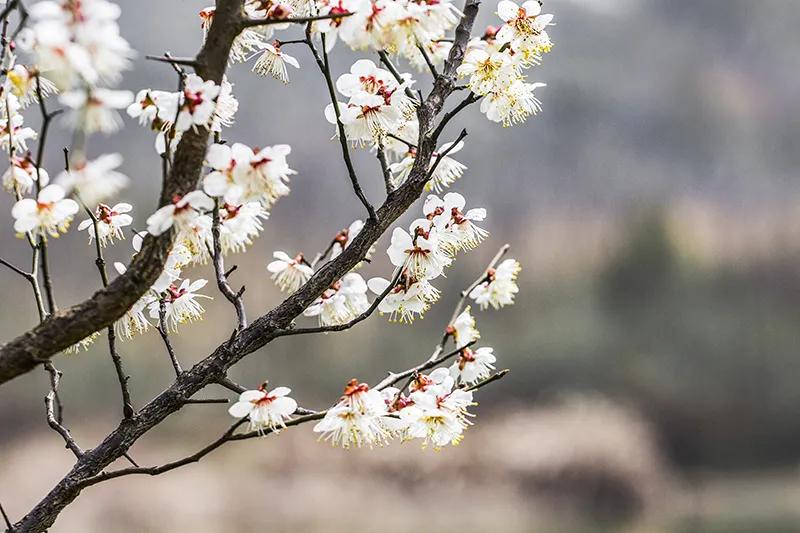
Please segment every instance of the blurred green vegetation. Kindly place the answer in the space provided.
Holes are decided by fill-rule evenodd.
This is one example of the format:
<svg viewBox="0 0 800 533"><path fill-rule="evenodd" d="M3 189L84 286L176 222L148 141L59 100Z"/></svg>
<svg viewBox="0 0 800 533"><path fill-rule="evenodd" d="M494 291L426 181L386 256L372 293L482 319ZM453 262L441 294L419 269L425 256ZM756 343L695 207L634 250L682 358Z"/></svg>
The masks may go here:
<svg viewBox="0 0 800 533"><path fill-rule="evenodd" d="M800 275L794 257L776 257L744 266L728 265L710 270L685 259L671 238L663 216L657 210L632 216L623 245L604 269L583 282L528 289L516 316L530 319L529 327L514 328L526 336L516 342L531 349L537 357L514 362L516 393L534 398L561 389L590 390L629 400L642 409L656 427L669 456L679 465L742 468L796 464L800 447L800 389L796 386L800 368L800 328Z"/></svg>

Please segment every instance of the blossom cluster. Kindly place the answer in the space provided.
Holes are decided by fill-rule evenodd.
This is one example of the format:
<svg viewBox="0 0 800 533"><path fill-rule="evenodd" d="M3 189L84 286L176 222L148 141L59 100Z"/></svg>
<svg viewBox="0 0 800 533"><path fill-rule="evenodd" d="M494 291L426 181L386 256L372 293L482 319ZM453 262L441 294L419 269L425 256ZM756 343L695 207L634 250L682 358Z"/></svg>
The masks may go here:
<svg viewBox="0 0 800 533"><path fill-rule="evenodd" d="M27 141L37 139L37 132L25 126L22 109L60 91L59 101L67 110L67 124L81 134L75 138L84 141L86 135L95 132L111 133L121 127L121 118L116 110L127 106L132 97L130 92L108 88L120 80L123 71L128 68L133 52L119 32L117 21L121 11L116 4L103 0L76 2L68 0L43 0L29 7L30 24L19 31L15 42L6 42L3 55L5 77L0 94L0 145L8 154L10 166L2 176L3 187L16 196L17 202L12 210L16 231L30 239L56 237L67 230L81 203L96 212L90 224L83 223L80 229L91 228L103 244L124 237L120 228L130 224L129 214L117 218L113 209L102 203L118 193L128 183L128 178L116 170L122 162L119 154L107 154L92 160L87 160L83 142L75 142L67 168L51 182L49 174L28 151ZM34 61L32 65L20 63L16 53L18 49L30 54Z"/></svg>
<svg viewBox="0 0 800 533"><path fill-rule="evenodd" d="M472 345L481 337L469 306L459 313L446 329L445 341L433 357L440 353L448 339L452 339L456 347L454 360L450 366L442 366L426 374L419 371L409 372L411 379L401 389L394 386L404 375L400 375L373 387L354 378L347 384L341 397L313 428L322 440L343 448L383 445L394 439L402 442L419 439L424 447L431 446L435 449L457 444L463 439L465 430L471 425L469 407L475 405L472 390L490 378L496 359L492 347L481 347L473 350ZM280 431L289 421L302 422L304 418L292 418L299 413L297 402L288 396L290 389L282 386L268 392L266 383L257 389L243 392L236 403L228 410L232 417L247 419L251 431L262 433ZM450 357L445 355L441 360L431 359L435 364Z"/></svg>
<svg viewBox="0 0 800 533"><path fill-rule="evenodd" d="M77 226L97 248L99 265L103 247L117 245L134 225L134 206L115 198L128 183L119 153L87 158L86 137L93 133L111 134L125 121L119 109L155 135L154 144L168 174L179 142L188 131L213 132L214 142L207 147L202 176L194 190L176 195L145 219L146 230L132 234L133 259L146 248L145 241L171 232L171 243L161 275L112 327L121 340L158 328L164 336L203 317L206 279L186 276L188 267L206 264L213 256L243 252L261 233L275 203L290 194L290 145L278 144L265 147L221 140L223 128L232 126L239 104L226 77L219 83L179 69L178 91L144 88L136 94L115 88L134 53L119 31L120 6L106 0L41 0L31 6L29 26L20 31L16 43L4 42L0 104L0 145L10 164L2 176L2 186L17 199L11 211L15 231L35 248L66 232L82 207L89 216ZM244 13L251 19L271 22L247 25L232 44L230 63L252 62L252 72L289 82L287 66L301 67L275 33L291 26L289 18L312 16L306 39L291 42L323 45L324 60L314 56L327 72L327 54L339 40L353 50L379 50L385 68L362 58L334 80L325 72L332 99L322 112L345 146L369 147L385 162L387 190L399 189L410 179L417 160L418 142L431 132L421 132L416 113L422 97L411 74L398 72L387 58L401 58L417 69L437 72L453 47L448 37L462 16L450 0L245 0ZM460 254L476 248L489 234L482 226L487 210L468 206L463 194L447 191L468 168L452 157L465 147L462 141L440 145L430 157L422 215L406 227L394 227L386 254L395 272L390 278L363 276L359 271L375 252L371 247L358 265L328 286L302 313L324 328L346 325L376 308L392 321L411 323L441 297L434 284ZM381 445L393 439L419 440L436 448L459 443L470 423L473 389L491 376L496 360L492 347L472 347L481 338L471 308L460 303L437 352L399 389L391 378L373 387L354 378L313 429L322 439L343 447ZM504 24L469 42L459 74L489 120L515 125L541 109L533 91L544 84L528 82L525 74L553 47L545 30L553 21L535 0L520 5L501 0L496 11ZM27 147L39 134L25 124L24 109L37 101L49 122L43 99L56 94L75 136L66 168L52 179ZM365 224L360 218L336 234L325 252L310 260L302 253L274 252L265 269L282 292L296 293L326 261L335 260L361 237ZM266 382L256 390L243 391L228 413L247 420L252 432L279 432L301 412L288 387L269 389ZM481 310L514 304L520 264L509 258L491 267L466 295ZM215 7L201 10L202 28L206 33L215 19ZM18 62L16 45L32 57L31 66ZM71 348L85 348L100 334L94 333ZM450 340L456 349L449 355L441 355ZM114 268L122 276L128 267L115 261Z"/></svg>
<svg viewBox="0 0 800 533"><path fill-rule="evenodd" d="M541 13L541 4L536 0L528 0L520 6L510 0L501 0L498 4L497 13L504 23L500 28L489 27L483 36L470 41L463 63L456 69L459 75L466 78L468 87L476 95L482 97L481 110L491 120L507 126L521 122L531 115L537 114L541 109L541 103L534 94L535 90L546 85L542 83L528 83L523 71L540 63L542 55L550 51L553 46L545 29L552 24L553 15Z"/></svg>

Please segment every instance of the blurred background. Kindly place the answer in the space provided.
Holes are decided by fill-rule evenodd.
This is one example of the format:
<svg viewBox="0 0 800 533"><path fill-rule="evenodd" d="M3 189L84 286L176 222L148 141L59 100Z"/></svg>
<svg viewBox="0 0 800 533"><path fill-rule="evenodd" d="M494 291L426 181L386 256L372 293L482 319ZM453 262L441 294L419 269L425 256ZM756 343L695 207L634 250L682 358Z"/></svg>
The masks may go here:
<svg viewBox="0 0 800 533"><path fill-rule="evenodd" d="M264 380L291 387L302 406L324 408L339 396L343 384L353 376L372 382L424 359L438 340L458 295L505 241L523 265L517 305L500 311L476 313L483 344L495 347L499 367L513 370L505 380L479 391L476 423L459 447L421 451L416 443L346 452L317 443L308 425L260 440L231 444L199 463L157 478L117 480L86 490L57 522L52 532L271 531L496 531L800 532L800 356L800 197L798 129L800 125L800 3L783 0L546 0L545 11L555 13L554 50L531 77L549 85L539 93L545 112L521 126L504 130L470 108L444 135L454 138L462 124L470 134L458 159L470 168L453 189L466 195L470 206L486 206L491 238L474 252L459 259L442 282L445 296L412 330L376 317L343 334L277 340L236 366L231 377L252 388ZM264 270L273 250L313 254L325 247L335 232L362 215L322 112L328 98L308 50L286 48L302 65L288 86L250 74L247 66L235 65L229 74L241 107L227 139L253 145L292 144L292 195L276 204L265 232L246 255L226 260L239 266L232 283L246 283L249 317L258 316L282 300ZM72 458L44 421L45 372L36 371L0 388L0 500L14 519L27 512L68 469ZM200 45L199 1L123 1L122 33L141 54L123 86L174 90L175 76L168 66L143 60L144 54L192 55ZM84 353L57 357L67 424L81 446L90 447L114 427L120 416L119 390L104 341ZM220 434L231 423L223 405L190 405L137 443L130 453L141 465L159 464L195 451ZM132 185L119 199L135 204L135 226L141 229L156 204L161 176L151 133L126 119L127 128L115 136L91 138L92 153L122 152ZM92 249L75 229L50 247L59 305L77 303L99 287ZM169 383L172 370L156 333L120 345L136 406L141 406ZM234 323L229 307L210 285L206 292L215 297L203 322L185 326L173 340L184 366L200 359L229 335ZM11 339L37 321L27 285L9 271L0 271L0 339ZM5 223L0 238L3 258L27 265L28 246L12 234L8 196L0 200ZM376 159L360 152L356 160L368 195L378 204L383 187ZM61 147L69 140L63 130L54 133L47 161L51 175L61 169ZM389 275L385 238L364 275ZM340 46L333 55L334 72L344 73L357 56ZM108 260L128 261L130 239L107 250ZM477 28L496 23L493 2L486 2ZM188 272L190 278L212 276L207 266ZM224 390L208 388L201 397L232 396Z"/></svg>

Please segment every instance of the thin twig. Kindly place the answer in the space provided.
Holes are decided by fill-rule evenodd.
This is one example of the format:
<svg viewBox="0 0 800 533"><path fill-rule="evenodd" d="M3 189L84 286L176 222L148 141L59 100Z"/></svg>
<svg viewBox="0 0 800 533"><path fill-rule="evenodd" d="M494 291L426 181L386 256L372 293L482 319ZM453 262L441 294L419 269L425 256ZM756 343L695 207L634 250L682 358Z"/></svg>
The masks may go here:
<svg viewBox="0 0 800 533"><path fill-rule="evenodd" d="M83 451L77 444L67 429L62 425L63 421L63 409L58 394L58 389L59 383L62 373L58 370L49 361L43 365L50 375L50 382L51 386L50 391L45 397L45 402L48 425L61 436L65 443L65 447L72 451L72 452L78 460L83 456Z"/></svg>
<svg viewBox="0 0 800 533"><path fill-rule="evenodd" d="M380 390L384 389L397 383L403 379L416 374L435 367L442 363L459 354L466 348L469 348L478 341L472 341L439 357L429 359L422 363L404 371L397 373L391 373L373 388Z"/></svg>
<svg viewBox="0 0 800 533"><path fill-rule="evenodd" d="M376 152L377 158L379 161L384 179L385 187L387 195L393 193L392 176L386 157L384 147L380 142Z"/></svg>
<svg viewBox="0 0 800 533"><path fill-rule="evenodd" d="M198 61L194 58L177 58L173 57L168 54L166 54L163 56L146 55L144 59L160 62L168 63L172 65L177 65L188 66L196 69L199 65Z"/></svg>
<svg viewBox="0 0 800 533"><path fill-rule="evenodd" d="M5 509L3 507L1 503L0 506L0 515L2 515L2 517L6 525L7 530L9 533L13 533L14 530L13 525L8 516L6 513Z"/></svg>
<svg viewBox="0 0 800 533"><path fill-rule="evenodd" d="M220 399L214 398L209 399L190 399L184 400L184 404L225 404L229 403L229 399L219 398Z"/></svg>
<svg viewBox="0 0 800 533"><path fill-rule="evenodd" d="M436 68L424 47L422 44L418 44L417 47L423 57L426 64L427 64L428 68L434 79L438 78L439 75Z"/></svg>
<svg viewBox="0 0 800 533"><path fill-rule="evenodd" d="M27 280L30 280L31 274L23 270L9 262L1 258L0 259L0 264L4 265L13 271Z"/></svg>
<svg viewBox="0 0 800 533"><path fill-rule="evenodd" d="M403 77L392 62L388 55L385 51L380 51L378 52L381 62L385 65L397 82L397 83L402 85L405 81ZM406 95L417 103L423 102L422 101L421 93L416 95L408 86L404 89Z"/></svg>
<svg viewBox="0 0 800 533"><path fill-rule="evenodd" d="M120 387L123 405L123 416L127 419L133 417L134 411L127 383L130 378L125 374L122 359L117 350L116 343L116 335L113 324L107 328L107 336L110 355ZM95 264L99 272L104 289L109 283L106 265L103 254L99 231L99 221L96 215L81 201L84 209L91 219L93 227L96 255Z"/></svg>
<svg viewBox="0 0 800 533"><path fill-rule="evenodd" d="M454 142L452 142L448 148L438 154L436 158L430 167L425 181L429 181L433 177L434 173L438 166L441 161L452 151L457 147L458 143L462 141L468 134L466 129L462 129L459 135Z"/></svg>
<svg viewBox="0 0 800 533"><path fill-rule="evenodd" d="M437 140L450 120L452 120L459 112L473 103L477 102L482 97L470 92L460 103L449 112L445 113L439 124L434 131L432 135L433 140Z"/></svg>
<svg viewBox="0 0 800 533"><path fill-rule="evenodd" d="M324 34L321 35L322 42L323 56L320 55L310 38L310 24L306 30L306 43L311 51L318 66L325 79L336 120L337 129L343 157L354 192L364 206L368 213L370 219L377 220L377 216L374 208L365 195L360 185L350 154L349 144L343 124L340 118L340 111L335 89L329 66L327 52L325 51L326 43Z"/></svg>
<svg viewBox="0 0 800 533"><path fill-rule="evenodd" d="M480 276L465 289L460 292L459 299L454 308L453 312L440 341L436 348L429 358L430 361L437 359L444 349L447 342L451 335L449 328L455 321L461 312L468 296L474 288L481 284L486 278L489 271L495 267L497 263L510 248L510 244L505 244L499 250L489 263L487 267L483 270Z"/></svg>
<svg viewBox="0 0 800 533"><path fill-rule="evenodd" d="M403 266L397 269L392 280L387 287L372 303L365 311L347 323L315 327L287 329L276 331L276 337L318 333L336 332L345 330L350 328L369 317L375 311L386 296L392 292L400 278L403 271Z"/></svg>
<svg viewBox="0 0 800 533"><path fill-rule="evenodd" d="M236 383L226 377L216 381L216 383L232 391L240 394L248 389Z"/></svg>
<svg viewBox="0 0 800 533"><path fill-rule="evenodd" d="M166 308L164 298L159 299L159 323L156 329L157 329L165 345L171 362L177 377L180 377L183 371L170 341L166 321Z"/></svg>
<svg viewBox="0 0 800 533"><path fill-rule="evenodd" d="M391 138L400 142L404 144L410 149L415 149L417 148L416 144L415 144L395 135L391 133L387 133L387 137Z"/></svg>
<svg viewBox="0 0 800 533"><path fill-rule="evenodd" d="M215 203L213 212L212 231L212 246L211 255L216 276L217 286L219 290L234 307L237 316L238 330L241 331L247 326L246 314L243 301L241 296L243 292L244 286L237 294L230 286L225 275L224 260L221 249L220 236L220 223L219 200L215 198Z"/></svg>
<svg viewBox="0 0 800 533"><path fill-rule="evenodd" d="M509 369L504 369L499 371L487 378L474 384L469 387L467 387L463 390L469 391L473 391L500 379L506 376L510 371Z"/></svg>

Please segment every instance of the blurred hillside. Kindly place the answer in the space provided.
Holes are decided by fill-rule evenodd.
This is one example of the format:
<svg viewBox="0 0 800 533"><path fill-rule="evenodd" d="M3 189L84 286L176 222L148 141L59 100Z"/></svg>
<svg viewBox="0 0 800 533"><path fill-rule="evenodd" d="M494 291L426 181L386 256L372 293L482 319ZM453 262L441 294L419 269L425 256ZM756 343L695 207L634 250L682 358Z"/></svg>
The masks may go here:
<svg viewBox="0 0 800 533"><path fill-rule="evenodd" d="M800 3L781 0L672 0L546 0L544 10L556 13L555 46L536 76L549 84L541 93L545 112L522 127L507 129L488 123L474 108L462 119L470 134L459 157L470 169L455 186L475 206L486 206L491 240L457 262L444 282L445 296L413 330L375 318L343 334L278 340L244 361L232 376L251 387L262 380L291 385L303 405L323 408L352 376L371 381L420 361L433 347L461 289L475 277L499 246L508 241L523 267L518 305L498 312L477 313L483 344L494 346L500 365L513 371L503 382L480 391L481 424L516 435L503 416L509 410L550 409L568 392L608 398L635 411L659 471L645 472L677 491L671 479L711 470L737 476L773 467L794 484L800 448L800 327L800 195L798 133L800 126ZM281 301L264 268L274 250L317 252L337 230L361 215L322 112L327 96L306 50L293 50L302 67L288 86L256 77L240 64L230 74L242 106L228 139L257 145L292 144L293 193L277 205L262 237L245 256L229 259L240 267L233 280L246 283L248 314L254 318ZM103 434L120 409L113 369L101 342L89 352L60 359L68 421L85 444ZM44 430L45 373L35 372L0 389L0 456L14 450L13 461L0 466L0 491L15 477L8 465L62 452L57 444L25 446L56 439ZM143 0L123 6L123 35L142 53L192 54L199 45L200 31L196 13L205 2ZM131 124L116 136L92 139L92 152L120 151L133 184L120 198L136 205L134 225L140 228L157 201L160 172L150 132ZM99 287L91 249L76 231L52 245L58 302L65 307ZM168 384L171 369L156 334L121 345L137 407ZM185 364L198 360L230 333L233 323L229 307L217 297L203 323L186 326L175 345ZM0 339L8 339L34 324L35 311L23 283L0 270ZM176 420L155 432L155 440L195 447L224 427L229 418L220 406L205 406L188 427ZM125 79L126 88L173 88L170 68L141 59ZM375 157L361 152L356 159L369 197L380 199L383 187ZM27 265L27 247L14 237L8 216L0 240L3 257ZM738 485L722 482L711 489L712 507L738 501ZM52 174L61 166L59 145L68 142L63 131L55 132L47 162ZM365 275L388 275L383 241ZM356 55L341 48L332 56L335 72L346 72ZM778 525L740 531L798 531L795 512L784 525L781 508ZM519 464L541 450L540 433L523 439L531 453L518 453ZM132 251L125 241L109 252L109 259L126 261ZM753 504L759 511L772 494L797 494L770 483L768 494ZM566 448L582 439L579 431L559 433ZM532 427L561 427L554 417L541 416ZM247 487L255 483L244 465L234 475ZM42 483L21 497L32 500L48 485ZM67 466L61 462L45 477L55 479ZM528 485L511 500L524 506ZM190 277L211 277L208 267L189 273ZM494 22L488 2L481 22ZM0 207L6 214L11 201L3 196ZM519 521L520 532L538 521ZM151 488L163 480L139 480ZM725 521L714 531L733 531ZM688 521L683 531L701 531ZM340 471L330 483L348 477Z"/></svg>

